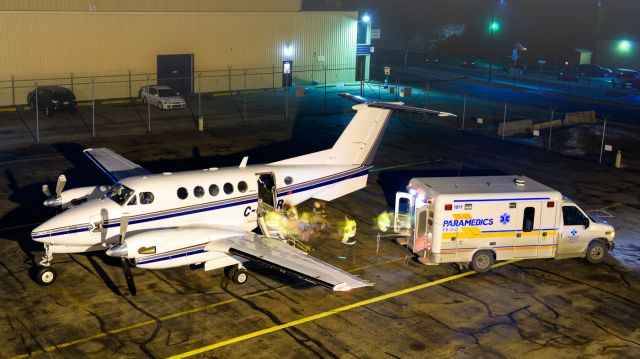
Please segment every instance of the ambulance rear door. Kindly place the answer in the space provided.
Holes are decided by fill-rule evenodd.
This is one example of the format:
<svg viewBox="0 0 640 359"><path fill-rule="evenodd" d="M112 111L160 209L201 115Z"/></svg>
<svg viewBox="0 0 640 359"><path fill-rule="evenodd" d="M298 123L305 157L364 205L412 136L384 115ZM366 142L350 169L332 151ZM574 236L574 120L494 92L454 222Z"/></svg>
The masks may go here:
<svg viewBox="0 0 640 359"><path fill-rule="evenodd" d="M415 229L412 236L408 242L407 245L412 251L414 253L427 249L428 239L428 233L430 232L433 225L433 214L430 210L430 205L425 205L416 209L415 220Z"/></svg>
<svg viewBox="0 0 640 359"><path fill-rule="evenodd" d="M413 226L412 219L412 215L414 203L414 199L412 195L404 192L396 192L393 227L395 233L399 233L411 231Z"/></svg>

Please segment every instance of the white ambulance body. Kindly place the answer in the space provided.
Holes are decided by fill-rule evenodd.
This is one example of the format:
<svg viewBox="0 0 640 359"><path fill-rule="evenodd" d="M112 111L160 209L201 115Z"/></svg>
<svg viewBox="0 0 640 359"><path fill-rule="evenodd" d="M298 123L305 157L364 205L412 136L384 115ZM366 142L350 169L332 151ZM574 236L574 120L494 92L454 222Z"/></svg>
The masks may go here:
<svg viewBox="0 0 640 359"><path fill-rule="evenodd" d="M592 264L603 261L608 251L613 249L614 228L601 220L590 216L556 190L523 176L483 176L479 177L456 177L412 178L407 187L407 192L397 192L395 201L394 230L399 233L403 232L408 236L407 247L415 253L419 253L419 262L427 264L454 263L469 263L475 271L484 272L490 269L495 260L505 260L519 258L555 258L586 257Z"/></svg>

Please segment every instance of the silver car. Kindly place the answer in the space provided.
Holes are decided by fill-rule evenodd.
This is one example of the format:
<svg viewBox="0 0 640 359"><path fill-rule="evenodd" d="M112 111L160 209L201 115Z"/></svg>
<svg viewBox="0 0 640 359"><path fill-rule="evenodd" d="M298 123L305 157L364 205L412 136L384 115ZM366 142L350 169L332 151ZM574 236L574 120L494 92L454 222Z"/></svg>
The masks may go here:
<svg viewBox="0 0 640 359"><path fill-rule="evenodd" d="M148 103L156 106L160 109L186 108L186 103L183 97L176 91L167 86L159 86L143 86L139 92L139 96L144 104Z"/></svg>

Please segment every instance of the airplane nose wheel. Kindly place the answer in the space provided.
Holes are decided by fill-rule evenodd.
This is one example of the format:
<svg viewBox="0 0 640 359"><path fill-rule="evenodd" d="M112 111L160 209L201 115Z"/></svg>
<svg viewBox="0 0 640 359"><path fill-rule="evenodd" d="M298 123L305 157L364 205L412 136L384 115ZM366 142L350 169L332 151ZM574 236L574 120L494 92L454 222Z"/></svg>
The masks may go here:
<svg viewBox="0 0 640 359"><path fill-rule="evenodd" d="M45 286L51 285L56 279L57 276L55 270L53 269L54 268L41 266L42 267L39 267L36 273L35 278L38 284Z"/></svg>

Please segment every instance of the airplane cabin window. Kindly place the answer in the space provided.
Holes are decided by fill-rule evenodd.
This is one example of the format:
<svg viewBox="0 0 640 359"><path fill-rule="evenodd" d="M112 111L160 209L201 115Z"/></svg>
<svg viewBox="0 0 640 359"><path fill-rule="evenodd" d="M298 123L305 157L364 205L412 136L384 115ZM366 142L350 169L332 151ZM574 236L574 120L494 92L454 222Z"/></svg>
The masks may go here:
<svg viewBox="0 0 640 359"><path fill-rule="evenodd" d="M203 187L199 186L196 186L194 189L194 195L198 198L200 198L204 196L204 191Z"/></svg>
<svg viewBox="0 0 640 359"><path fill-rule="evenodd" d="M290 176L288 176L284 178L284 181L286 185L289 185L293 183L293 178Z"/></svg>
<svg viewBox="0 0 640 359"><path fill-rule="evenodd" d="M248 187L247 183L244 181L240 181L237 186L239 192L243 193L247 191Z"/></svg>
<svg viewBox="0 0 640 359"><path fill-rule="evenodd" d="M153 202L154 200L154 195L150 192L141 192L140 195L140 203L143 204L149 204Z"/></svg>
<svg viewBox="0 0 640 359"><path fill-rule="evenodd" d="M219 193L219 187L217 185L213 184L209 186L209 192L211 196L217 196Z"/></svg>
<svg viewBox="0 0 640 359"><path fill-rule="evenodd" d="M188 196L188 192L186 188L182 187L180 187L177 191L177 195L179 199L186 199Z"/></svg>
<svg viewBox="0 0 640 359"><path fill-rule="evenodd" d="M230 183L225 183L223 187L224 192L227 194L231 194L233 192L234 188L232 184Z"/></svg>

